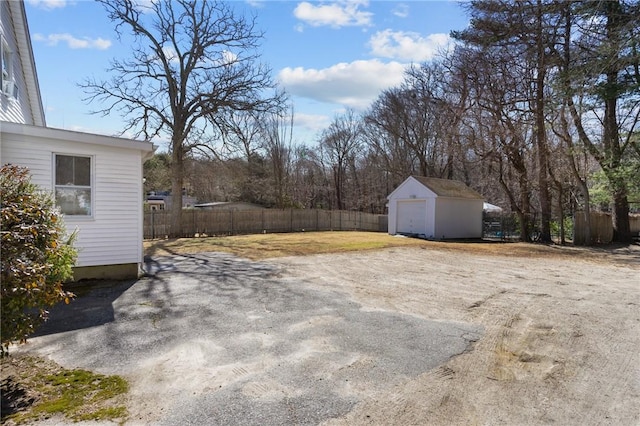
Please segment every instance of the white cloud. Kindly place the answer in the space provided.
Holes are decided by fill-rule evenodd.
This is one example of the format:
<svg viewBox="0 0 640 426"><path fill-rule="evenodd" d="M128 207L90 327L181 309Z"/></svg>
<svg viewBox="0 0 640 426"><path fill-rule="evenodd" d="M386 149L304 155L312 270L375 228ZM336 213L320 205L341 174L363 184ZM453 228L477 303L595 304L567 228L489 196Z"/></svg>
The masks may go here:
<svg viewBox="0 0 640 426"><path fill-rule="evenodd" d="M69 3L65 0L28 0L28 3L35 7L47 10L52 10L58 8L62 8L66 7Z"/></svg>
<svg viewBox="0 0 640 426"><path fill-rule="evenodd" d="M295 113L294 120L294 125L295 127L304 129L311 132L317 132L324 129L330 124L331 118L326 115L315 114Z"/></svg>
<svg viewBox="0 0 640 426"><path fill-rule="evenodd" d="M334 103L360 110L367 108L382 90L400 84L403 79L406 65L396 62L384 63L378 60L361 60L348 63L340 63L326 69L305 69L301 67L293 68L288 67L281 70L278 77L282 84L290 94L329 103Z"/></svg>
<svg viewBox="0 0 640 426"><path fill-rule="evenodd" d="M400 17L401 18L405 18L409 16L409 6L404 3L400 3L393 9L392 13L396 16Z"/></svg>
<svg viewBox="0 0 640 426"><path fill-rule="evenodd" d="M369 42L372 55L379 57L389 58L407 61L424 61L432 59L438 52L449 47L451 40L449 35L441 33L432 34L424 37L417 33L413 32L394 31L387 29L378 32L372 36Z"/></svg>
<svg viewBox="0 0 640 426"><path fill-rule="evenodd" d="M368 0L348 0L329 3L316 4L309 2L302 2L298 4L294 10L294 16L298 19L312 26L330 26L336 28L347 26L367 26L371 25L372 13L359 9L368 6Z"/></svg>
<svg viewBox="0 0 640 426"><path fill-rule="evenodd" d="M265 6L266 2L266 0L245 0L248 5L257 8L262 8Z"/></svg>
<svg viewBox="0 0 640 426"><path fill-rule="evenodd" d="M57 34L50 34L46 36L37 33L33 35L33 41L43 42L50 46L55 46L60 42L67 43L67 46L72 49L91 49L106 50L112 45L111 41L106 39L100 38L92 39L87 37L81 38L77 38L67 33Z"/></svg>
<svg viewBox="0 0 640 426"><path fill-rule="evenodd" d="M169 62L176 63L180 60L179 59L177 52L174 48L173 46L163 46L162 49L164 56ZM158 58L154 56L154 58L158 59L160 58Z"/></svg>
<svg viewBox="0 0 640 426"><path fill-rule="evenodd" d="M239 58L237 54L233 52L228 50L224 50L221 54L221 58L220 62L224 65L229 65L233 64L237 62Z"/></svg>

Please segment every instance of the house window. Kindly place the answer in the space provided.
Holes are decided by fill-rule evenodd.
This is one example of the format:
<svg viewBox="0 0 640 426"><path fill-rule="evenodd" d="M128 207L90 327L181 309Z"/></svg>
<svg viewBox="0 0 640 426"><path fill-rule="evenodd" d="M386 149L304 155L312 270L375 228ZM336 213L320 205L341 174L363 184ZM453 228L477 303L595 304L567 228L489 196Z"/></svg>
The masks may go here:
<svg viewBox="0 0 640 426"><path fill-rule="evenodd" d="M13 56L12 52L9 48L8 44L4 38L1 38L0 43L1 78L0 91L8 97L17 98L17 84L16 86L13 70Z"/></svg>
<svg viewBox="0 0 640 426"><path fill-rule="evenodd" d="M55 193L56 203L60 208L62 213L66 215L85 216L92 216L91 157L83 156L76 156L56 154L54 159L55 165Z"/></svg>

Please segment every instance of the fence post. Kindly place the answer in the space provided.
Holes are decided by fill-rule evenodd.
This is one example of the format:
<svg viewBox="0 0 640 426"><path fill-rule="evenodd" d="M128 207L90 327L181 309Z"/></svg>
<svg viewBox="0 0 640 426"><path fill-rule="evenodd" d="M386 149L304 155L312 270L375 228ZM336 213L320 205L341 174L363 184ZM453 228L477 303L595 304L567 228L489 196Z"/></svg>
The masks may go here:
<svg viewBox="0 0 640 426"><path fill-rule="evenodd" d="M151 210L151 224L152 230L151 235L152 233L152 239L155 239L155 210Z"/></svg>

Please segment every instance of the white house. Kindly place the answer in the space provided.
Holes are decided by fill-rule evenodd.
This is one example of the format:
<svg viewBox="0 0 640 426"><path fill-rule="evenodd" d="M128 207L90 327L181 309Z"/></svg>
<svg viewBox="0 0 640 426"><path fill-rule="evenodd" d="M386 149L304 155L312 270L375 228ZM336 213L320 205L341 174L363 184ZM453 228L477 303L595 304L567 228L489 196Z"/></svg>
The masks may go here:
<svg viewBox="0 0 640 426"><path fill-rule="evenodd" d="M139 276L143 260L143 203L144 199L142 168L143 161L153 154L153 145L148 142L50 128L46 126L24 6L22 1L0 1L0 42L2 49L2 88L0 95L0 164L13 164L28 167L34 183L53 194L63 214L68 232L77 231L76 248L80 251L74 270L74 279L93 278L127 278Z"/></svg>
<svg viewBox="0 0 640 426"><path fill-rule="evenodd" d="M483 197L460 181L415 176L411 176L398 186L388 197L388 233L392 235L399 234L415 235L430 239L457 239L482 238Z"/></svg>

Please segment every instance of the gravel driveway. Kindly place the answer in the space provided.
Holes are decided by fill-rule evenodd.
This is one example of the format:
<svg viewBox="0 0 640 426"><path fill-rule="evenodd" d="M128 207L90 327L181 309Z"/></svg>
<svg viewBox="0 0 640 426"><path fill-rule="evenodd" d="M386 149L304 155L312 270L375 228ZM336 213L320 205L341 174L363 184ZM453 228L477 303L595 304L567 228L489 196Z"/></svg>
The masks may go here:
<svg viewBox="0 0 640 426"><path fill-rule="evenodd" d="M286 261L254 262L219 253L147 259L148 276L135 282L105 283L83 292L72 304L55 309L40 334L19 350L47 356L66 367L89 369L99 373L124 375L131 383L128 424L192 425L313 425L344 416L365 399L401 388L421 375L445 379L454 372L444 364L457 355L470 351L483 334L484 326L464 321L433 319L393 309L365 306L335 283L319 281L317 277L291 274ZM328 262L321 265L323 270L339 276L341 267Z"/></svg>

